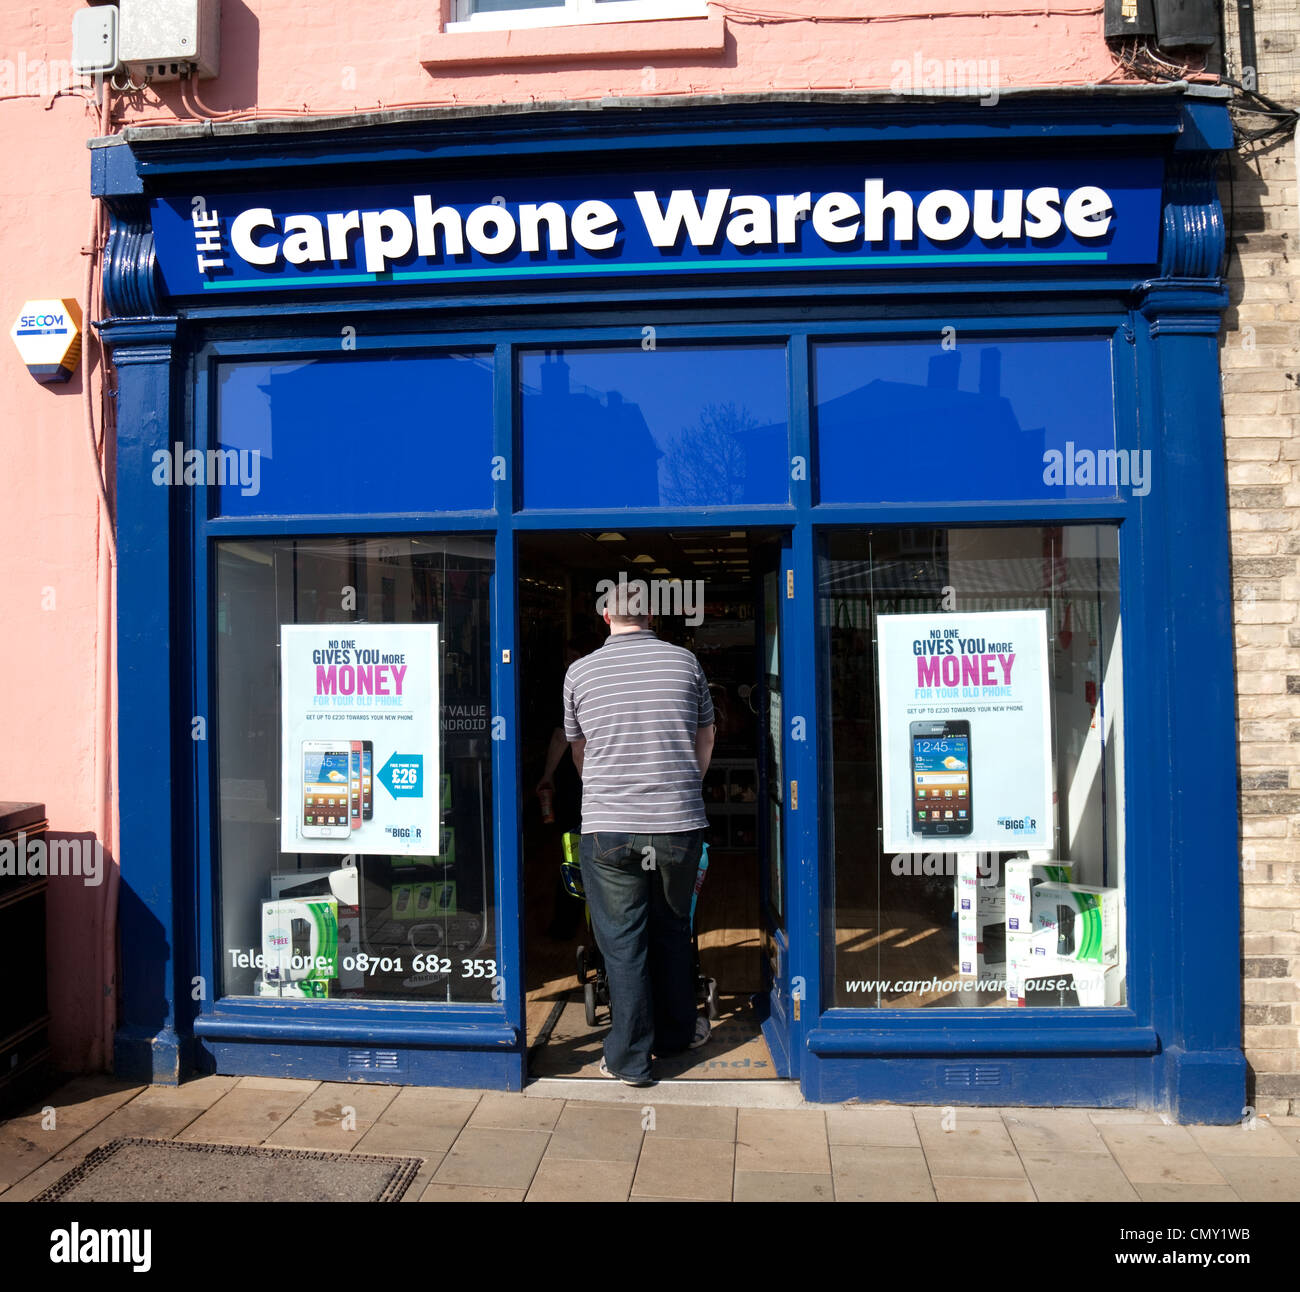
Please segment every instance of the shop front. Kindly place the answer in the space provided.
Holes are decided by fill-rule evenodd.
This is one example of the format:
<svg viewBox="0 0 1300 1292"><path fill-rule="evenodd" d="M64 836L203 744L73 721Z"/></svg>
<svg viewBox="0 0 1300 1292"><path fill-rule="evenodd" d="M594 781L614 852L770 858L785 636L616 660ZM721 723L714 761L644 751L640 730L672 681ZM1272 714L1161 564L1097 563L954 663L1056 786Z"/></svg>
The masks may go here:
<svg viewBox="0 0 1300 1292"><path fill-rule="evenodd" d="M173 1081L189 1070L516 1089L545 1067L567 943L554 811L538 812L566 660L600 644L597 599L619 587L643 598L662 635L694 649L710 681L720 731L705 790L711 826L703 966L753 1027L750 1073L797 1080L810 1100L1160 1107L1185 1120L1232 1120L1242 1107L1234 753L1225 486L1217 359L1223 233L1213 174L1231 133L1221 100L1176 91L963 105L823 102L538 109L508 117L422 112L287 131L272 123L131 131L92 150L95 189L112 211L103 333L117 367L123 1012L116 1053L120 1073Z"/></svg>

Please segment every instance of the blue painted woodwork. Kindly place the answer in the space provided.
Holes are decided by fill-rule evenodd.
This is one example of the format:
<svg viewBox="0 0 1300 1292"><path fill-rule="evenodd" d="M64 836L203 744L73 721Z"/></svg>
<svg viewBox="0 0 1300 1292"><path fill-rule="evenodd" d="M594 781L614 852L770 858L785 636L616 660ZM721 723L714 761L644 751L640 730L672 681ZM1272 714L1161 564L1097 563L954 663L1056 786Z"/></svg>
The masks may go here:
<svg viewBox="0 0 1300 1292"><path fill-rule="evenodd" d="M1244 1098L1237 929L1239 899L1226 503L1215 338L1226 301L1217 278L1224 228L1212 180L1217 151L1231 145L1227 112L1215 96L1160 91L1007 99L1000 106L767 102L643 110L577 107L486 118L455 109L397 121L278 133L216 124L208 134L139 131L92 153L92 184L113 212L104 292L115 317L103 329L118 366L119 631L124 1017L116 1048L122 1073L175 1081L190 1064L227 1071L518 1088L525 1077L516 668L516 535L529 530L770 525L789 533L780 576L793 575L794 598L782 599L784 712L807 718L806 740L784 737L787 780L798 782L799 808L787 801L787 917L763 1026L777 1064L814 1099L1131 1106L1167 1109L1180 1120L1235 1121ZM823 1010L821 992L830 873L822 858L819 647L814 615L819 536L832 525L1119 523L1126 676L1129 996L1121 1010L947 1011ZM496 539L492 593L493 709L505 738L494 743L497 937L505 997L498 1005L468 1007L195 999L192 981L217 982L209 756L189 728L211 699L207 638L208 547L215 540L243 536L471 531ZM988 268L953 276L932 265L819 281L793 273L657 282L362 288L354 298L208 301L180 308L162 294L144 202L202 191L408 181L426 169L485 160L527 176L564 154L584 166L647 170L687 153L725 173L764 158L826 157L845 147L919 150L938 167L958 149L1068 156L1101 140L1118 156L1159 159L1165 171L1159 257L1131 274ZM818 341L880 343L931 340L950 324L966 339L1104 337L1113 357L1115 446L1152 450L1155 467L1148 496L991 498L981 487L954 501L855 487L888 465L845 441L837 458L815 440L810 377ZM176 441L205 448L214 434L215 373L222 362L297 363L339 354L342 328L355 327L357 356L472 348L491 354L491 449L502 470L437 510L410 493L358 490L323 511L307 477L278 489L274 515L221 514L206 496L150 483L151 453ZM661 343L747 342L785 347L789 406L781 434L790 460L788 500L625 505L528 489L513 378L521 351L545 346L639 345L646 325ZM413 475L436 464L407 440ZM1198 759L1152 755L1192 747Z"/></svg>

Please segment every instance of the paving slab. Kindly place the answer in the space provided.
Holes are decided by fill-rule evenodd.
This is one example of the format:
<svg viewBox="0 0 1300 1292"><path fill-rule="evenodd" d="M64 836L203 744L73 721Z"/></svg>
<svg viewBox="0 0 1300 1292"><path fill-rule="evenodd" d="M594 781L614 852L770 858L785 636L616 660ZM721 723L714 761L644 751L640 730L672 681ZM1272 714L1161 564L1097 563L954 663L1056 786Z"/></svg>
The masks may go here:
<svg viewBox="0 0 1300 1292"><path fill-rule="evenodd" d="M729 1201L732 1197L736 1145L721 1139L674 1139L658 1133L647 1133L637 1165L631 1192L634 1198L658 1197L706 1201Z"/></svg>
<svg viewBox="0 0 1300 1292"><path fill-rule="evenodd" d="M239 1084L240 1078L232 1076L209 1075L191 1079L175 1086L153 1085L143 1088L132 1101L133 1105L143 1107L159 1107L180 1106L206 1109Z"/></svg>
<svg viewBox="0 0 1300 1292"><path fill-rule="evenodd" d="M263 1085L246 1086L242 1084L226 1094L175 1137L186 1142L199 1142L261 1145L301 1105L318 1083L301 1083L300 1088L274 1088Z"/></svg>
<svg viewBox="0 0 1300 1292"><path fill-rule="evenodd" d="M1039 1201L1048 1202L1072 1202L1139 1201L1139 1195L1109 1153L1075 1152L1021 1152L1021 1157L1030 1182Z"/></svg>
<svg viewBox="0 0 1300 1292"><path fill-rule="evenodd" d="M928 1119L918 1118L918 1128L929 1168L933 1176L1014 1179L1025 1179L1024 1169L1008 1130L1001 1120L960 1119L952 1130L944 1130Z"/></svg>
<svg viewBox="0 0 1300 1292"><path fill-rule="evenodd" d="M434 1176L434 1183L462 1185L527 1191L549 1141L549 1134L545 1132L513 1129L480 1129L468 1125L457 1137Z"/></svg>
<svg viewBox="0 0 1300 1292"><path fill-rule="evenodd" d="M276 1092L284 1094L310 1094L320 1083L315 1080L253 1076L238 1077L238 1088Z"/></svg>
<svg viewBox="0 0 1300 1292"><path fill-rule="evenodd" d="M1226 1182L1219 1184L1190 1184L1163 1182L1148 1183L1139 1181L1132 1184L1142 1201L1175 1203L1188 1202L1242 1202L1241 1198Z"/></svg>
<svg viewBox="0 0 1300 1292"><path fill-rule="evenodd" d="M500 1092L492 1092L482 1095L470 1120L470 1126L482 1129L514 1129L540 1131L548 1131L553 1128L564 1106L564 1100L523 1100L516 1095Z"/></svg>
<svg viewBox="0 0 1300 1292"><path fill-rule="evenodd" d="M918 1146L887 1146L834 1143L830 1147L835 1198L839 1201L864 1202L887 1201L911 1202L934 1201L936 1197L923 1150Z"/></svg>
<svg viewBox="0 0 1300 1292"><path fill-rule="evenodd" d="M1187 1128L1195 1142L1209 1155L1231 1157L1259 1157L1264 1156L1300 1159L1300 1145L1290 1142L1284 1132L1262 1121L1255 1121L1249 1130L1245 1125L1226 1126L1192 1126Z"/></svg>
<svg viewBox="0 0 1300 1292"><path fill-rule="evenodd" d="M1126 1124L1149 1125L1170 1125L1169 1119L1162 1114L1128 1109L1102 1109L1088 1111L1089 1118L1097 1125L1115 1125Z"/></svg>
<svg viewBox="0 0 1300 1292"><path fill-rule="evenodd" d="M961 1176L946 1176L935 1174L933 1179L936 1196L939 1202L1033 1202L1038 1200L1028 1179L1017 1180L1008 1178L979 1179Z"/></svg>
<svg viewBox="0 0 1300 1292"><path fill-rule="evenodd" d="M770 1171L742 1171L738 1169L735 1174L733 1198L738 1202L830 1202L835 1199L831 1174L797 1173Z"/></svg>
<svg viewBox="0 0 1300 1292"><path fill-rule="evenodd" d="M830 1108L825 1112L828 1140L830 1144L920 1148L921 1142L911 1108L874 1108L850 1107L846 1108Z"/></svg>
<svg viewBox="0 0 1300 1292"><path fill-rule="evenodd" d="M634 1168L641 1151L645 1114L633 1107L597 1105L583 1105L571 1103L565 1105L556 1122L545 1160L563 1159L580 1161L630 1163Z"/></svg>
<svg viewBox="0 0 1300 1292"><path fill-rule="evenodd" d="M613 1083L571 1083L600 1098L562 1099L555 1084L531 1094L273 1078L201 1077L176 1087L140 1087L94 1075L71 1082L0 1127L0 1201L28 1201L102 1144L126 1135L412 1155L425 1160L404 1201L655 1201L962 1201L1300 1201L1300 1120L1260 1118L1253 1126L1178 1126L1162 1115L1129 1110L926 1107L846 1104L770 1107L718 1102L728 1089L713 1082L674 1083L636 1091ZM53 1128L41 1128L45 1108L54 1108ZM703 1092L699 1102L687 1102L689 1087Z"/></svg>
<svg viewBox="0 0 1300 1292"><path fill-rule="evenodd" d="M1239 1197L1247 1202L1300 1202L1300 1156L1286 1158L1273 1156L1214 1156L1211 1161Z"/></svg>
<svg viewBox="0 0 1300 1292"><path fill-rule="evenodd" d="M552 1158L548 1153L541 1161L525 1198L529 1202L627 1202L636 1167L634 1162L597 1161Z"/></svg>
<svg viewBox="0 0 1300 1292"><path fill-rule="evenodd" d="M1167 1125L1134 1125L1104 1125L1102 1135L1112 1155L1132 1184L1175 1184L1207 1187L1226 1183L1225 1177L1219 1172L1186 1127Z"/></svg>
<svg viewBox="0 0 1300 1292"><path fill-rule="evenodd" d="M526 1190L462 1185L453 1185L440 1183L435 1180L427 1186L419 1201L426 1202L524 1202Z"/></svg>
<svg viewBox="0 0 1300 1292"><path fill-rule="evenodd" d="M334 1151L347 1151L356 1147L395 1098L397 1093L395 1087L346 1083L321 1083L265 1141L266 1145Z"/></svg>
<svg viewBox="0 0 1300 1292"><path fill-rule="evenodd" d="M738 1111L734 1108L664 1105L646 1101L653 1114L652 1124L646 1130L647 1135L660 1135L668 1138L720 1140L729 1143L735 1143Z"/></svg>
<svg viewBox="0 0 1300 1292"><path fill-rule="evenodd" d="M785 1173L803 1172L829 1176L830 1164L824 1112L817 1110L774 1110L739 1109L736 1137L737 1148L736 1165L737 1173L775 1171Z"/></svg>
<svg viewBox="0 0 1300 1292"><path fill-rule="evenodd" d="M1109 1151L1096 1125L1084 1110L1042 1110L1030 1109L1004 1115L1002 1119L1017 1150L1022 1153L1087 1153L1109 1155Z"/></svg>
<svg viewBox="0 0 1300 1292"><path fill-rule="evenodd" d="M384 1110L355 1146L355 1151L379 1154L443 1155L447 1152L468 1121L477 1105L477 1099L458 1101L422 1098L424 1092L418 1088L404 1088Z"/></svg>
<svg viewBox="0 0 1300 1292"><path fill-rule="evenodd" d="M401 1200L404 1203L413 1203L422 1201L424 1194L432 1182L433 1178L445 1155L441 1152L430 1155L419 1155L425 1158L424 1163L416 1177L409 1185Z"/></svg>

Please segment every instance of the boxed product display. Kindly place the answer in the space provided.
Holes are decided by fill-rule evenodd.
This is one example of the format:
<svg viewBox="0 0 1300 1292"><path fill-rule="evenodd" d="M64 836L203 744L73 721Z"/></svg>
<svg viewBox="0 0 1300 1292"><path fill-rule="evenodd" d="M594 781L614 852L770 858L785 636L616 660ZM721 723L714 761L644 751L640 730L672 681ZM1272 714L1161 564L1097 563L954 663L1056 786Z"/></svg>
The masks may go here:
<svg viewBox="0 0 1300 1292"><path fill-rule="evenodd" d="M960 853L957 859L957 873L955 889L955 905L958 924L958 973L964 976L980 975L987 969L986 928L1003 924L1004 916L1004 890L991 880L992 874L981 874L978 863L979 853Z"/></svg>
<svg viewBox="0 0 1300 1292"><path fill-rule="evenodd" d="M1031 903L1035 933L1052 929L1056 935L1056 954L1059 959L1109 965L1118 963L1119 918L1118 913L1119 892L1115 889L1060 883L1044 883L1033 890Z"/></svg>
<svg viewBox="0 0 1300 1292"><path fill-rule="evenodd" d="M1039 863L1028 859L1015 859L1005 862L1005 913L1008 934L1029 932L1033 926L1031 903L1031 892L1036 885L1047 882L1068 883L1072 876L1073 866L1068 862Z"/></svg>
<svg viewBox="0 0 1300 1292"><path fill-rule="evenodd" d="M262 906L262 976L258 983L258 994L290 998L315 999L329 997L332 981L338 977L338 903L335 898L311 897L296 899L263 901Z"/></svg>

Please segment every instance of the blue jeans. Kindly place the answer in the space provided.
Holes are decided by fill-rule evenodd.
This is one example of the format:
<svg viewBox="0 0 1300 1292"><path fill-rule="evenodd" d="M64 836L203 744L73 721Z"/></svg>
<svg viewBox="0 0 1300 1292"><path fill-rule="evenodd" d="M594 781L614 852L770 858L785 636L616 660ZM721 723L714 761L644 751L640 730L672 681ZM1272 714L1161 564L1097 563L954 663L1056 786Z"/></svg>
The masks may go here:
<svg viewBox="0 0 1300 1292"><path fill-rule="evenodd" d="M604 1043L605 1064L614 1075L638 1081L650 1077L652 1053L667 1054L686 1049L694 1036L696 1014L695 971L691 939L690 905L706 830L702 830L656 835L603 832L582 835L580 850L581 871L596 940L605 962L611 999L612 1026Z"/></svg>

